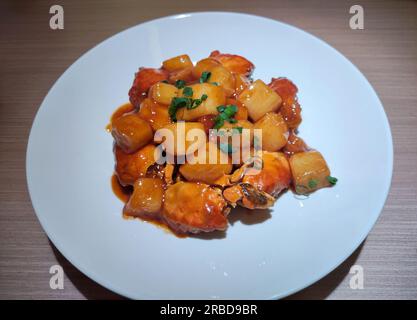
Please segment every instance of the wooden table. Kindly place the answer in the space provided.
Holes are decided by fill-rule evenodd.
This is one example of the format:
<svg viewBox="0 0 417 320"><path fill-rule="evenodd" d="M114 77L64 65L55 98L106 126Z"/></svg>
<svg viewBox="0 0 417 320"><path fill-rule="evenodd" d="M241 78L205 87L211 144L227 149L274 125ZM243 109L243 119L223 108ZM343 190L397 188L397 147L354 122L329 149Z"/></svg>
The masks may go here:
<svg viewBox="0 0 417 320"><path fill-rule="evenodd" d="M87 278L67 261L52 245L38 223L28 196L25 173L25 154L30 127L43 98L57 78L83 53L106 38L133 25L155 18L183 12L202 11L240 11L273 18L299 27L323 39L347 56L366 76L379 94L389 118L394 139L395 165L391 190L385 207L376 225L362 246L344 263L321 281L290 297L294 299L417 299L417 73L417 1L411 1L241 1L212 0L208 1L163 0L143 1L59 1L65 9L65 30L53 31L49 28L49 9L56 1L1 1L0 8L0 196L0 298L17 299L105 299L122 298ZM353 30L349 28L349 7L357 2L365 9L365 30ZM55 264L63 265L65 273L64 290L52 290L49 286L49 267ZM364 290L354 290L349 287L350 269L354 263L364 268Z"/></svg>

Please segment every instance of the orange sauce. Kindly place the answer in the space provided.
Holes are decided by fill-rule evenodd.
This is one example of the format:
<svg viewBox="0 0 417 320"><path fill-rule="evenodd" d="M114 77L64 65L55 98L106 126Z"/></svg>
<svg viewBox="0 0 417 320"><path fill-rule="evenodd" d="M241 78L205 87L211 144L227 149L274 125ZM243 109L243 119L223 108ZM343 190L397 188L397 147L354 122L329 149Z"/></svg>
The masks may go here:
<svg viewBox="0 0 417 320"><path fill-rule="evenodd" d="M124 114L132 111L135 109L133 105L129 102L122 105L115 110L110 119L110 123L106 126L106 130L110 133L112 129L112 125L113 121L119 118Z"/></svg>
<svg viewBox="0 0 417 320"><path fill-rule="evenodd" d="M113 174L111 180L111 184L113 192L117 197L119 199L124 203L126 203L129 199L130 196L132 192L132 188L130 187L126 187L122 186L119 182L116 174Z"/></svg>
<svg viewBox="0 0 417 320"><path fill-rule="evenodd" d="M178 233L173 230L163 221L159 219L155 219L140 217L136 217L130 216L123 214L123 218L129 220L139 219L146 222L150 223L162 229L167 232L172 234L179 238L186 238L187 236L186 234Z"/></svg>
<svg viewBox="0 0 417 320"><path fill-rule="evenodd" d="M122 186L119 182L116 174L113 174L111 180L111 185L113 192L117 197L120 200L124 203L127 203L132 192L132 187L129 186L127 187ZM186 238L188 235L178 233L171 229L162 220L139 217L130 216L123 214L123 218L128 220L139 219L145 221L163 229L163 230L173 234L179 238Z"/></svg>

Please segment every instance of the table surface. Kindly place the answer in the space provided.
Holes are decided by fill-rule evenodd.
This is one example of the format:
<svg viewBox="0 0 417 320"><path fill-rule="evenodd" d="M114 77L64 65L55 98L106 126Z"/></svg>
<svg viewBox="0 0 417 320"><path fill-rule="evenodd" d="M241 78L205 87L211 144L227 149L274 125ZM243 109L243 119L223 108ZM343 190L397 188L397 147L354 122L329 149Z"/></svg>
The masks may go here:
<svg viewBox="0 0 417 320"><path fill-rule="evenodd" d="M83 53L106 38L133 25L155 18L184 12L203 11L239 11L268 17L297 26L321 38L340 51L359 67L374 87L382 101L389 119L394 139L395 160L391 191L379 220L361 247L345 262L322 280L289 298L294 299L417 299L417 81L417 1L357 1L363 6L365 14L365 30L353 30L349 28L349 11L352 1L234 1L214 0L208 1L164 0L142 1L96 1L60 1L65 13L65 29L54 31L49 28L49 9L56 1L0 1L0 179L2 183L0 187L0 299L118 299L122 298L97 284L82 274L56 250L43 231L35 215L28 194L25 173L25 153L31 125L42 100L57 78ZM59 263L65 271L64 290L52 290L49 286L49 267ZM350 267L360 265L364 271L364 289L350 289Z"/></svg>

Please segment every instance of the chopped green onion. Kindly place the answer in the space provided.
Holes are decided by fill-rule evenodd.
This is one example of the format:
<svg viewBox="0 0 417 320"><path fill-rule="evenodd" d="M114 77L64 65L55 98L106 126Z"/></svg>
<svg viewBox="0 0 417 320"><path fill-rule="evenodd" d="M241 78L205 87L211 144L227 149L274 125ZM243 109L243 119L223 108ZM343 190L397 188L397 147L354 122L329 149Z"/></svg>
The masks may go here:
<svg viewBox="0 0 417 320"><path fill-rule="evenodd" d="M224 120L220 118L216 118L215 121L214 129L218 129L222 127L224 124Z"/></svg>
<svg viewBox="0 0 417 320"><path fill-rule="evenodd" d="M186 84L184 80L177 80L175 84L175 86L179 89L180 89L184 88Z"/></svg>
<svg viewBox="0 0 417 320"><path fill-rule="evenodd" d="M211 75L211 72L205 71L204 72L203 71L199 81L200 83L204 83L207 82Z"/></svg>
<svg viewBox="0 0 417 320"><path fill-rule="evenodd" d="M225 110L226 106L222 105L220 106L218 106L217 109L218 112L221 113Z"/></svg>
<svg viewBox="0 0 417 320"><path fill-rule="evenodd" d="M214 128L218 129L224 125L224 121L228 121L230 123L236 123L237 121L236 119L232 118L236 113L238 109L237 106L233 105L228 105L226 106L222 105L217 107L219 114L215 119L215 124Z"/></svg>
<svg viewBox="0 0 417 320"><path fill-rule="evenodd" d="M192 97L193 93L193 89L190 87L184 87L183 91L183 95L187 97Z"/></svg>
<svg viewBox="0 0 417 320"><path fill-rule="evenodd" d="M313 179L312 179L308 182L308 186L311 190L312 189L316 188L318 184L317 180Z"/></svg>
<svg viewBox="0 0 417 320"><path fill-rule="evenodd" d="M330 176L327 176L327 180L331 185L335 185L337 183L338 179L334 177Z"/></svg>
<svg viewBox="0 0 417 320"><path fill-rule="evenodd" d="M237 111L237 106L233 105L229 105L225 108L224 112L229 118L233 116L234 116Z"/></svg>
<svg viewBox="0 0 417 320"><path fill-rule="evenodd" d="M193 91L191 87L185 87L183 90L183 97L174 97L171 101L171 103L168 109L168 112L170 117L173 122L177 121L176 116L176 114L179 108L183 108L184 107L188 109L189 110L194 109L201 105L203 101L207 100L208 97L207 94L203 94L200 99L192 99L191 96L193 95Z"/></svg>
<svg viewBox="0 0 417 320"><path fill-rule="evenodd" d="M169 115L172 120L175 121L177 120L176 117L177 110L181 108L186 107L188 108L191 103L190 99L185 97L174 97L172 100L168 110Z"/></svg>
<svg viewBox="0 0 417 320"><path fill-rule="evenodd" d="M189 109L194 109L198 107L202 102L202 100L200 99L194 99L189 107L186 108Z"/></svg>
<svg viewBox="0 0 417 320"><path fill-rule="evenodd" d="M223 112L219 114L219 118L223 120L227 120L229 118L226 113Z"/></svg>

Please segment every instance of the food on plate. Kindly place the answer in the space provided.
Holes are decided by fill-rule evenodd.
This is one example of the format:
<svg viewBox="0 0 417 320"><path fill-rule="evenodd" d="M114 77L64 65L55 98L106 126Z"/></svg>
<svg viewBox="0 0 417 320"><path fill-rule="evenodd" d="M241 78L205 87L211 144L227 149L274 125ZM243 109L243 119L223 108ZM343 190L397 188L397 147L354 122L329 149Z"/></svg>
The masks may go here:
<svg viewBox="0 0 417 320"><path fill-rule="evenodd" d="M112 126L112 134L118 146L128 153L131 153L148 144L153 138L153 133L152 128L149 122L143 119L136 113L131 113L122 116L113 121Z"/></svg>
<svg viewBox="0 0 417 320"><path fill-rule="evenodd" d="M114 138L115 172L114 179L123 191L124 205L123 216L145 219L167 227L178 235L226 230L228 225L228 214L233 215L233 208L240 206L249 209L266 209L272 207L283 192L291 188L296 194L307 195L319 189L336 185L337 179L331 175L330 170L322 154L308 146L299 135L298 128L302 120L297 86L285 77L272 78L268 84L260 79L253 79L254 64L243 56L213 51L209 56L194 63L186 53L163 61L160 68L140 68L136 74L129 92L130 104L123 105L113 115L109 128ZM257 211L250 213L256 215Z"/></svg>
<svg viewBox="0 0 417 320"><path fill-rule="evenodd" d="M180 181L168 187L165 193L164 206L161 213L162 217L172 229L178 232L189 232L194 233L204 231L225 230L227 227L227 215L230 210L225 199L219 189L203 183L196 183Z"/></svg>
<svg viewBox="0 0 417 320"><path fill-rule="evenodd" d="M150 166L152 166L155 162L155 151L156 147L154 145L150 144L140 149L135 152L131 154L124 152L116 143L114 147L115 161L115 172L117 176L119 181L122 186L133 185L138 178L145 176Z"/></svg>
<svg viewBox="0 0 417 320"><path fill-rule="evenodd" d="M254 121L257 121L267 113L270 112L276 112L281 105L282 101L281 97L261 80L256 80L240 93L238 97L238 101L247 108L249 117Z"/></svg>
<svg viewBox="0 0 417 320"><path fill-rule="evenodd" d="M262 149L269 151L278 151L286 145L289 135L288 131L288 127L284 119L281 114L273 112L268 112L254 124L254 129L262 129Z"/></svg>
<svg viewBox="0 0 417 320"><path fill-rule="evenodd" d="M292 173L295 190L299 193L309 193L318 189L329 186L335 183L335 178L330 176L330 171L326 162L320 152L316 151L308 151L296 153L290 157L289 161Z"/></svg>
<svg viewBox="0 0 417 320"><path fill-rule="evenodd" d="M163 181L158 178L138 178L134 183L133 192L125 206L123 213L128 216L147 218L158 218L163 202L164 192Z"/></svg>
<svg viewBox="0 0 417 320"><path fill-rule="evenodd" d="M206 156L205 163L185 163L179 166L179 170L180 174L188 181L197 182L201 182L209 184L215 184L216 181L225 175L230 174L233 168L232 163L228 160L229 155L223 151L217 149L217 146L212 143L208 142L206 145L205 156ZM216 159L215 163L208 163L211 156ZM225 158L225 163L221 163L220 158Z"/></svg>

